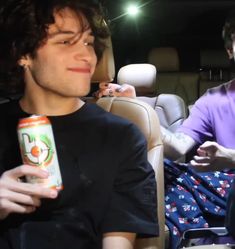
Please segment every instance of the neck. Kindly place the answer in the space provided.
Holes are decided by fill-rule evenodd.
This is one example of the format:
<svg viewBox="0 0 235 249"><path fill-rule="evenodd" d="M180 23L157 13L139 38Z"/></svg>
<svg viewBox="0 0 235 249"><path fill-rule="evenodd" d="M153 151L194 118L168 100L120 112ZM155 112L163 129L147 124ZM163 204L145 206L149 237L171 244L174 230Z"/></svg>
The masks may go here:
<svg viewBox="0 0 235 249"><path fill-rule="evenodd" d="M66 97L50 94L40 94L40 92L36 92L34 95L32 91L28 92L26 88L24 95L23 96L20 100L20 105L23 110L28 113L33 114L42 115L53 116L57 116L69 114L76 111L81 108L84 103L82 100L77 97Z"/></svg>

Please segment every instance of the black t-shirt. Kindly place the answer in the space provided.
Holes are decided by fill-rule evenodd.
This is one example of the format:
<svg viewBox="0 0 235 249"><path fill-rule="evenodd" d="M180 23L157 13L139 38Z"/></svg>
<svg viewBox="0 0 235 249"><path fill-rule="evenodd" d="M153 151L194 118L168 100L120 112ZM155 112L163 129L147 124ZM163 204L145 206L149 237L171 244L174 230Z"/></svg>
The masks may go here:
<svg viewBox="0 0 235 249"><path fill-rule="evenodd" d="M0 223L0 248L29 249L61 249L74 248L78 249L101 248L102 234L108 232L134 232L141 236L156 236L158 232L156 205L156 195L155 176L151 166L147 161L146 142L143 136L135 125L126 120L106 112L94 104L85 104L77 111L68 115L48 117L52 124L64 188L56 200L42 199L42 205L32 215L12 214ZM17 133L16 129L19 118L30 116L21 110L17 101L0 105L0 174L21 164L21 160L17 138Z"/></svg>

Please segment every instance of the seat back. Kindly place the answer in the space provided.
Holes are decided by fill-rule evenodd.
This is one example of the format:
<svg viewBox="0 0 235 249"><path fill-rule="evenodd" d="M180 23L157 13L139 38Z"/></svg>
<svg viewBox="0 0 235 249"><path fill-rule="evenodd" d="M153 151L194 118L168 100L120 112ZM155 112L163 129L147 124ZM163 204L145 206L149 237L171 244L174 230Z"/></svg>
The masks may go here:
<svg viewBox="0 0 235 249"><path fill-rule="evenodd" d="M111 37L108 37L105 41L105 49L103 53L101 58L96 66L96 68L91 80L91 90L87 97L83 97L83 101L94 103L96 102L96 99L91 95L94 91L98 90L99 86L99 83L104 82L112 82L115 76L115 65L114 61L112 44Z"/></svg>
<svg viewBox="0 0 235 249"><path fill-rule="evenodd" d="M187 110L185 106L185 104L182 98L174 94L160 94L159 96L153 97L137 97L141 100L151 105L156 112L159 118L160 122L161 125L172 132L175 132L187 117Z"/></svg>
<svg viewBox="0 0 235 249"><path fill-rule="evenodd" d="M198 97L198 86L199 74L194 72L181 72L180 70L179 57L178 53L176 49L171 47L161 47L157 48L154 48L150 50L148 57L148 63L153 64L157 69L158 73L156 81L157 82L156 86L156 90L157 94L167 93L170 94L174 94L180 96L184 101L187 106L194 103Z"/></svg>
<svg viewBox="0 0 235 249"><path fill-rule="evenodd" d="M200 96L204 94L206 91L208 89L219 85L230 80L230 64L228 56L225 50L223 49L218 50L212 49L210 49L205 50L201 50L200 53L200 75L199 88L199 92Z"/></svg>
<svg viewBox="0 0 235 249"><path fill-rule="evenodd" d="M159 224L160 232L159 237L153 238L137 239L135 249L163 249L164 245L165 235L164 236L165 228L165 216L164 193L164 187L163 164L163 145L161 140L159 120L155 112L149 105L144 102L137 99L128 98L124 97L114 97L110 98L108 97L106 98L102 98L97 101L97 104L107 111L127 119L136 124L145 136L148 146L148 159L152 166L156 174L157 190L158 208L157 212Z"/></svg>
<svg viewBox="0 0 235 249"><path fill-rule="evenodd" d="M106 110L123 117L128 119L137 125L144 134L147 139L148 143L148 159L154 169L156 173L156 177L158 189L157 188L158 204L158 214L159 222L160 234L158 238L154 238L138 239L136 245L136 249L163 249L165 236L164 235L165 217L164 194L163 160L163 147L160 136L160 131L158 119L156 114L152 108L146 104L135 99L131 99L122 97L116 98L103 98L99 99L96 103ZM94 75L92 79L92 83L109 82L113 80L115 72L114 63L113 52L112 50L111 39L107 39L107 47L97 67Z"/></svg>
<svg viewBox="0 0 235 249"><path fill-rule="evenodd" d="M94 73L91 80L92 83L109 82L113 81L113 80L115 76L115 65L114 61L112 44L111 37L110 37L105 40L105 45L106 47L100 60L97 65Z"/></svg>

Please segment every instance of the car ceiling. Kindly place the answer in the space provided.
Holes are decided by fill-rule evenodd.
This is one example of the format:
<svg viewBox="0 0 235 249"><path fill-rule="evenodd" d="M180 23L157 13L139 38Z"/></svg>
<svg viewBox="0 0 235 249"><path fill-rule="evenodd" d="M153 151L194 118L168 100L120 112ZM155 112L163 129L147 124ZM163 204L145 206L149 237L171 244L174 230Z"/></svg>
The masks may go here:
<svg viewBox="0 0 235 249"><path fill-rule="evenodd" d="M221 34L223 23L228 12L231 8L235 8L235 1L217 0L212 1L208 0L201 1L189 0L180 1L174 0L153 0L139 1L139 5L145 5L141 8L141 12L140 16L132 20L128 16L124 16L118 19L115 19L124 12L124 7L128 1L124 0L116 0L114 1L106 1L109 15L111 22L111 26L113 30L113 36L120 39L135 39L139 36L144 36L151 37L180 35L182 34L187 35L205 35L209 34L212 35Z"/></svg>
<svg viewBox="0 0 235 249"><path fill-rule="evenodd" d="M130 2L126 0L104 0L104 5L107 7L111 30L117 67L128 63L139 62L144 62L151 47L166 46L170 46L175 47L179 50L181 55L188 58L190 53L190 59L184 60L186 69L189 65L189 61L195 61L197 65L199 58L199 51L203 48L219 48L223 49L223 41L221 37L222 28L226 17L231 10L235 8L235 0L183 0L141 0L134 2L142 6L140 15L136 18L131 18L127 15L122 15L125 11L124 7ZM192 67L198 67L196 65Z"/></svg>

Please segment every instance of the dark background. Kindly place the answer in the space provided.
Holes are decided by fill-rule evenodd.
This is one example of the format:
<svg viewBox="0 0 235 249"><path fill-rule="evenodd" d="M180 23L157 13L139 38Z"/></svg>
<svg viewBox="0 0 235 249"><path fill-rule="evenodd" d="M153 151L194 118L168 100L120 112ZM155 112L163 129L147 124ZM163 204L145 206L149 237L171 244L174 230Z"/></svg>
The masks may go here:
<svg viewBox="0 0 235 249"><path fill-rule="evenodd" d="M224 47L221 35L224 22L229 12L235 8L235 0L211 0L150 0L135 1L140 5L144 5L141 9L140 15L134 18L127 15L117 18L125 12L124 7L130 2L125 0L103 0L104 4L106 8L111 27L116 69L117 70L122 66L131 63L138 63L147 62L147 55L152 47L171 46L178 49L180 58L180 66L182 71L195 71L199 70L200 49L209 48L215 49Z"/></svg>

